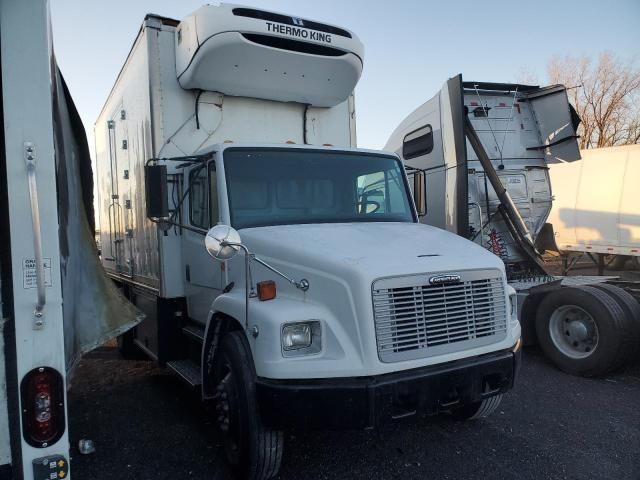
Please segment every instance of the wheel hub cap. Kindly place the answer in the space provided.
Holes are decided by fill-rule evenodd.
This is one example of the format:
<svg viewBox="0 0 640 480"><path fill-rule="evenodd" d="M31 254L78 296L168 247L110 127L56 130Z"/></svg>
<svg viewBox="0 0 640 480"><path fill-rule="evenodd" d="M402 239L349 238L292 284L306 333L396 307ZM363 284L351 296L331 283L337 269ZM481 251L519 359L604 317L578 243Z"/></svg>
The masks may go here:
<svg viewBox="0 0 640 480"><path fill-rule="evenodd" d="M554 344L559 351L570 358L579 359L585 358L591 355L598 345L599 335L597 325L591 314L581 307L574 305L562 305L555 310L551 315L549 322L549 331L551 339Z"/></svg>
<svg viewBox="0 0 640 480"><path fill-rule="evenodd" d="M579 341L583 341L587 339L589 335L587 327L583 322L579 321L570 321L568 327L570 333L569 336L573 339Z"/></svg>

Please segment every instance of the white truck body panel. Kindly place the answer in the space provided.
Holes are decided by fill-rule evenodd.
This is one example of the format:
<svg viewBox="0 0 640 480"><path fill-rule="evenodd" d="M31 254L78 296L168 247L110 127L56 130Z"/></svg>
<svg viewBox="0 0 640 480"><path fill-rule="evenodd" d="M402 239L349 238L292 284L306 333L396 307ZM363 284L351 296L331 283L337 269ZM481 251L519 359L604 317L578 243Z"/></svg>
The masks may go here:
<svg viewBox="0 0 640 480"><path fill-rule="evenodd" d="M50 55L52 51L48 3L15 0L2 2L0 6L0 23L5 141L7 167L9 211L9 225L12 239L11 248L13 280L15 334L17 341L17 376L20 380L32 369L40 365L52 366L59 372L66 372L64 348L60 259L58 237L58 202L55 183L56 173L51 92L52 66ZM34 309L36 302L36 289L25 286L24 277L29 273L24 270L24 260L34 258L33 228L31 222L31 207L25 162L24 142L32 142L36 149L36 177L40 214L40 229L43 240L43 258L50 258L51 282L46 287L46 302L43 328L34 330ZM69 446L68 431L66 427L62 437L56 444L43 448L35 448L21 438L22 470L25 478L33 478L32 460L52 454L68 454Z"/></svg>
<svg viewBox="0 0 640 480"><path fill-rule="evenodd" d="M640 145L623 146L581 150L582 160L574 163L551 165L550 172L554 198L553 208L549 220L553 227L556 244L560 251L567 251L622 255L640 256L640 190L637 183L640 178Z"/></svg>
<svg viewBox="0 0 640 480"><path fill-rule="evenodd" d="M66 396L69 375L82 354L127 330L140 321L133 306L125 301L100 266L93 233L91 160L82 123L53 55L48 2L37 0L7 0L0 3L0 16L2 91L2 150L0 154L0 244L0 305L1 309L0 384L0 477L7 471L20 478L49 478L69 478L68 464L69 444ZM7 457L10 438L11 457Z"/></svg>
<svg viewBox="0 0 640 480"><path fill-rule="evenodd" d="M6 379L6 374L5 355L0 353L0 432L7 432L0 436L0 466L11 463L11 451L9 429L8 407L8 403ZM5 348L4 339L4 328L5 320L0 317L0 352L4 352ZM0 290L2 287L0 280Z"/></svg>

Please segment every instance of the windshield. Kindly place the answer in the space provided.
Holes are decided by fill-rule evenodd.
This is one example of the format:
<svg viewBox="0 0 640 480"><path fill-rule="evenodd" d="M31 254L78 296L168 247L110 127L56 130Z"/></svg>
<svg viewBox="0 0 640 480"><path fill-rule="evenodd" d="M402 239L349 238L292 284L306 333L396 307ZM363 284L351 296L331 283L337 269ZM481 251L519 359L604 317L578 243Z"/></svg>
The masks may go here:
<svg viewBox="0 0 640 480"><path fill-rule="evenodd" d="M413 213L407 195L407 190L400 160L392 157L361 153L314 151L291 149L229 149L224 152L224 161L231 219L231 223L236 229L261 226L289 224L385 221L383 222L414 222Z"/></svg>

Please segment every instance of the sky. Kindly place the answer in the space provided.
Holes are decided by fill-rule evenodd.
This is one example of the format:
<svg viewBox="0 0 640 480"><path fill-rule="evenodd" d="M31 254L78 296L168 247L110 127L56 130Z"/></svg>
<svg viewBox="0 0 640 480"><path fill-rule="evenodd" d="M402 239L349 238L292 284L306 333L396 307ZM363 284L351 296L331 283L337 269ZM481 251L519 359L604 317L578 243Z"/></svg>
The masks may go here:
<svg viewBox="0 0 640 480"><path fill-rule="evenodd" d="M511 82L533 77L544 83L546 61L554 55L595 55L607 49L625 60L640 59L640 0L563 0L526 2L522 8L515 1L417 0L247 0L244 5L282 12L290 15L329 23L348 28L359 36L365 47L364 71L356 90L358 147L381 149L397 125L418 106L435 95L447 79L460 72L465 80ZM179 20L205 3L195 0L51 0L54 47L57 59L83 121L93 149L93 125L125 60L146 13L154 13Z"/></svg>

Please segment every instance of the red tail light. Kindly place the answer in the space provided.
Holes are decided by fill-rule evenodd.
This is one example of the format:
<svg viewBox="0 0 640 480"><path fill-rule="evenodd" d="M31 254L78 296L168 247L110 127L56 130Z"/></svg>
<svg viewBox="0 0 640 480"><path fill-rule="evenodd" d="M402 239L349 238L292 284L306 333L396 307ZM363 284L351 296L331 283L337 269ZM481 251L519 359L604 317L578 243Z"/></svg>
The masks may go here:
<svg viewBox="0 0 640 480"><path fill-rule="evenodd" d="M61 437L65 429L64 384L61 374L53 368L47 367L39 367L32 370L22 378L21 388L23 435L26 442L35 447L45 447L54 443Z"/></svg>

